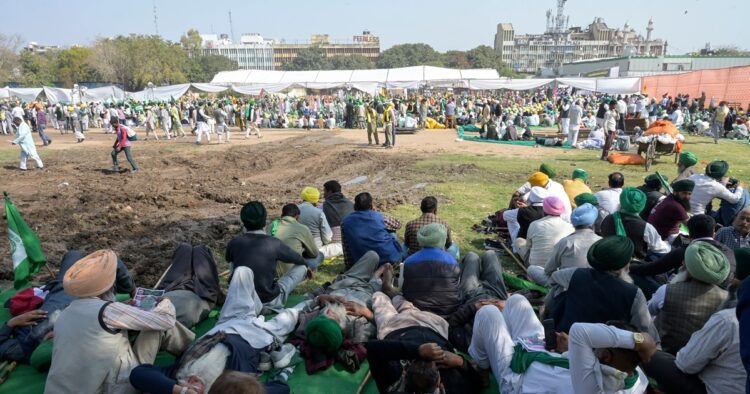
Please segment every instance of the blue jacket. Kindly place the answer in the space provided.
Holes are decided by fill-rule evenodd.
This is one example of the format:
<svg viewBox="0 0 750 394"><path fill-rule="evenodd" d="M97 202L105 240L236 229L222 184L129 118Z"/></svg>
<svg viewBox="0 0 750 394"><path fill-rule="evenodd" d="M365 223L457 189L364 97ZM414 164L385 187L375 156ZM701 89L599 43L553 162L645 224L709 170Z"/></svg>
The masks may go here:
<svg viewBox="0 0 750 394"><path fill-rule="evenodd" d="M376 252L380 259L380 265L388 262L395 263L400 262L402 254L400 245L396 238L387 231L384 223L382 214L375 211L369 210L367 211L355 211L346 216L342 223L342 236L345 240L347 251L351 257L352 263L356 263L365 253L371 250Z"/></svg>
<svg viewBox="0 0 750 394"><path fill-rule="evenodd" d="M434 313L441 316L449 316L461 305L463 296L460 285L461 275L460 267L456 261L450 254L439 248L427 247L415 253L405 260L403 271L404 281L402 287L402 291L404 298L412 303L421 310Z"/></svg>

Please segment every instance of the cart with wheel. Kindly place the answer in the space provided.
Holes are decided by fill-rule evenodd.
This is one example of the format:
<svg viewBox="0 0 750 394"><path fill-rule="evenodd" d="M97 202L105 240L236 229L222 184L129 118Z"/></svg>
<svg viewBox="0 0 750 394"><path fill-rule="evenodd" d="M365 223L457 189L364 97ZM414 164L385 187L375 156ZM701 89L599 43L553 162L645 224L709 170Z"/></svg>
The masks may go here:
<svg viewBox="0 0 750 394"><path fill-rule="evenodd" d="M662 156L674 155L674 162L677 163L682 149L682 143L684 137L675 126L670 121L662 120L655 121L642 136L637 138L638 146L638 155L645 154L645 170L649 171L654 161Z"/></svg>

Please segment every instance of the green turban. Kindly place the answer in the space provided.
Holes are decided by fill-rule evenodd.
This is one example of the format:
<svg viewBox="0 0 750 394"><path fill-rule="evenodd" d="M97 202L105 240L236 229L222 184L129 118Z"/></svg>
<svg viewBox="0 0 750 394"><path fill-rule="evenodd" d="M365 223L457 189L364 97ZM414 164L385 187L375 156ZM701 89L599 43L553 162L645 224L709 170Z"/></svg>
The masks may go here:
<svg viewBox="0 0 750 394"><path fill-rule="evenodd" d="M694 165L697 164L698 160L696 156L691 152L684 152L680 154L679 159L679 163L685 166L685 167L689 167Z"/></svg>
<svg viewBox="0 0 750 394"><path fill-rule="evenodd" d="M741 281L750 275L750 248L739 248L734 250L736 261L736 266L735 277Z"/></svg>
<svg viewBox="0 0 750 394"><path fill-rule="evenodd" d="M549 165L544 163L540 165L539 170L541 172L545 174L550 178L554 178L556 175L556 171Z"/></svg>
<svg viewBox="0 0 750 394"><path fill-rule="evenodd" d="M425 225L420 228L417 233L417 239L420 246L425 247L434 247L443 249L446 244L447 234L447 230L444 225L437 223L434 223Z"/></svg>
<svg viewBox="0 0 750 394"><path fill-rule="evenodd" d="M718 180L725 176L729 169L729 165L726 161L720 160L718 161L713 161L706 167L705 172L709 177L713 178Z"/></svg>
<svg viewBox="0 0 750 394"><path fill-rule="evenodd" d="M672 187L673 192L691 192L693 191L695 186L695 182L691 180L687 179L682 179L682 180L675 182L671 185Z"/></svg>
<svg viewBox="0 0 750 394"><path fill-rule="evenodd" d="M599 204L597 199L594 194L585 192L587 193L582 193L577 195L574 199L576 206L580 206L587 203L592 205L594 206L598 206Z"/></svg>
<svg viewBox="0 0 750 394"><path fill-rule="evenodd" d="M601 239L593 244L589 249L587 255L587 260L590 266L595 269L601 271L616 271L626 266L631 261L635 248L633 242L629 238L621 236L609 236Z"/></svg>
<svg viewBox="0 0 750 394"><path fill-rule="evenodd" d="M725 254L712 245L706 242L694 242L688 246L685 252L684 262L687 270L691 277L699 281L711 284L717 285L725 281L729 274L730 268L729 262Z"/></svg>
<svg viewBox="0 0 750 394"><path fill-rule="evenodd" d="M48 370L51 364L53 345L52 341L47 340L42 342L41 342L33 352L29 360L29 364L40 372L44 372Z"/></svg>
<svg viewBox="0 0 750 394"><path fill-rule="evenodd" d="M318 316L309 321L305 328L305 334L306 342L314 347L323 351L329 354L334 354L341 346L343 342L343 333L338 323L334 320L324 316Z"/></svg>
<svg viewBox="0 0 750 394"><path fill-rule="evenodd" d="M584 181L587 181L589 177L589 174L583 169L578 168L580 169L575 169L572 174L572 179L580 179Z"/></svg>
<svg viewBox="0 0 750 394"><path fill-rule="evenodd" d="M621 211L632 214L637 215L644 209L647 199L646 195L640 190L634 187L625 187L620 195L620 199Z"/></svg>
<svg viewBox="0 0 750 394"><path fill-rule="evenodd" d="M248 231L252 231L261 229L266 225L267 212L262 203L258 201L253 201L244 205L241 210L240 217L243 224Z"/></svg>

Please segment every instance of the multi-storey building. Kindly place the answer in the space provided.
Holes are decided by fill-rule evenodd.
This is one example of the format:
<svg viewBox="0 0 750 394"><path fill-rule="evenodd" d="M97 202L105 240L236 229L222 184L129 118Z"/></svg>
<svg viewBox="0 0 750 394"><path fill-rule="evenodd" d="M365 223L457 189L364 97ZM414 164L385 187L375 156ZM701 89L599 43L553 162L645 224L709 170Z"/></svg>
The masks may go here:
<svg viewBox="0 0 750 394"><path fill-rule="evenodd" d="M271 41L262 39L264 38L257 34L244 34L241 36L240 43L233 43L227 34L201 34L202 42L202 53L205 55L218 55L226 57L237 62L239 69L246 69L269 70L274 70L274 49Z"/></svg>
<svg viewBox="0 0 750 394"><path fill-rule="evenodd" d="M342 42L332 41L328 34L318 34L312 35L310 41L298 42L289 42L282 40L273 42L274 58L273 62L275 69L280 69L286 64L294 60L297 56L300 50L312 47L320 48L324 52L326 57L330 58L338 56L360 55L374 62L376 61L380 53L380 46L379 37L372 35L369 31L365 31L360 35L355 35L351 42Z"/></svg>
<svg viewBox="0 0 750 394"><path fill-rule="evenodd" d="M542 34L532 34L516 35L512 23L498 23L494 43L495 50L506 64L518 72L529 73L548 73L555 74L563 64L584 60L626 56L664 56L667 50L667 43L659 39L652 39L653 21L649 19L646 38L639 34L626 23L622 29L609 28L602 18L597 18L585 28L577 27L569 27L569 16L564 15L564 6L567 0L557 0L557 14L553 17L552 10L547 11L547 30Z"/></svg>

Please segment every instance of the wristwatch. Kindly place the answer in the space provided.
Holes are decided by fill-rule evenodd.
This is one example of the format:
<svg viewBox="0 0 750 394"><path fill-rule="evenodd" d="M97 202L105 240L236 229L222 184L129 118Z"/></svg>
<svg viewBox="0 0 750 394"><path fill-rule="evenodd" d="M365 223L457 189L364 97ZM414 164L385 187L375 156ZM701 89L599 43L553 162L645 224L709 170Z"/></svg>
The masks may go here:
<svg viewBox="0 0 750 394"><path fill-rule="evenodd" d="M638 332L634 332L633 335L634 345L635 343L634 349L638 350L643 343L644 343L645 339L642 333Z"/></svg>

